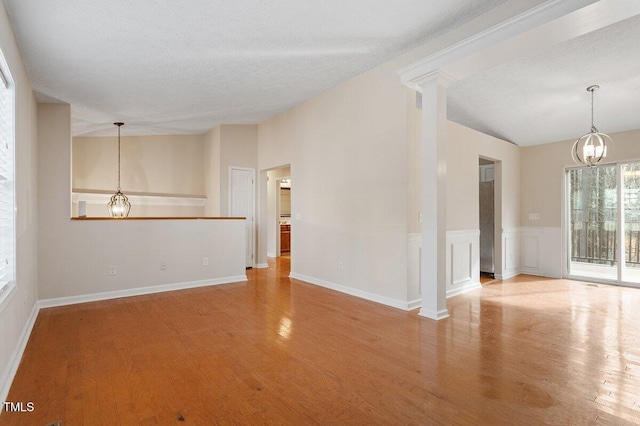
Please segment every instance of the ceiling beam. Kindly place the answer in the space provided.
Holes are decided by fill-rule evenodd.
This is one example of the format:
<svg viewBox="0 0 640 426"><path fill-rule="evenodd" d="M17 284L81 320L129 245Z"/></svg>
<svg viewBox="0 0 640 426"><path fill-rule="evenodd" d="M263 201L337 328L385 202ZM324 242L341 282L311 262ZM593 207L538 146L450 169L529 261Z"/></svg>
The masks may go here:
<svg viewBox="0 0 640 426"><path fill-rule="evenodd" d="M640 14L640 2L636 0L573 0L565 1L552 0L544 3L464 40L399 70L402 83L418 91L416 82L423 76L437 70L441 70L455 80L463 79L523 56L534 54L555 45L581 36Z"/></svg>

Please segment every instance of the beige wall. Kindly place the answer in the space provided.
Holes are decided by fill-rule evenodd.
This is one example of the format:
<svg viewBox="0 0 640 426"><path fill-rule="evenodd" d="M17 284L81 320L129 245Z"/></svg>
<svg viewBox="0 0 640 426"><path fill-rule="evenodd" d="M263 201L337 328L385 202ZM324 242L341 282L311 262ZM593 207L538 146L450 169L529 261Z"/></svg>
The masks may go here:
<svg viewBox="0 0 640 426"><path fill-rule="evenodd" d="M258 125L222 125L220 129L220 210L222 216L230 216L229 205L229 172L231 166L246 168L256 169L258 161Z"/></svg>
<svg viewBox="0 0 640 426"><path fill-rule="evenodd" d="M446 195L447 217L447 231L462 230L477 230L479 226L479 181L478 164L480 156L500 162L502 190L500 196L503 202L502 206L503 228L514 228L520 226L520 148L511 143L482 133L450 121L447 128L447 191ZM421 233L421 226L418 219L421 206L420 197L421 156L420 142L421 124L420 117L421 111L415 105L415 93L408 95L408 133L409 137L408 158L408 233Z"/></svg>
<svg viewBox="0 0 640 426"><path fill-rule="evenodd" d="M0 2L0 48L15 84L16 96L15 134L16 138L15 156L16 220L16 289L5 302L0 313L0 335L2 339L0 346L0 401L5 401L18 360L16 358L21 343L20 339L34 307L37 296L37 231L38 227L37 196L37 143L36 104L28 78L24 68L18 47L14 38L4 6Z"/></svg>
<svg viewBox="0 0 640 426"><path fill-rule="evenodd" d="M540 227L553 227L560 228L562 223L562 214L564 175L565 167L575 167L570 153L574 140L570 140L522 148L522 157L521 178L522 182L521 191L523 195L521 205L521 222L523 226ZM635 160L640 161L640 130L634 130L625 132L610 134L614 142L614 149L609 152L605 162L618 162L628 160ZM539 213L540 220L529 220L529 213Z"/></svg>
<svg viewBox="0 0 640 426"><path fill-rule="evenodd" d="M292 273L396 300L406 300L406 269L407 141L406 90L398 81L395 64L386 64L353 79L259 125L259 169L264 170L291 163L291 175L295 193L292 199Z"/></svg>
<svg viewBox="0 0 640 426"><path fill-rule="evenodd" d="M220 168L220 127L218 126L203 135L204 143L204 185L206 198L207 198L204 210L206 216L216 217L221 216L220 209L220 187L221 183Z"/></svg>
<svg viewBox="0 0 640 426"><path fill-rule="evenodd" d="M205 143L203 135L176 135L174 136L122 136L121 141L121 185L124 193L171 194L196 197L205 197L204 161ZM72 185L75 190L99 190L113 192L117 186L117 137L74 137L72 147ZM131 217L159 216L203 216L205 207L168 205L162 205L162 197L132 202ZM104 200L87 206L87 216L107 216L106 203L108 196ZM126 125L122 131L126 133Z"/></svg>
<svg viewBox="0 0 640 426"><path fill-rule="evenodd" d="M51 299L63 297L80 298L105 292L126 291L153 286L196 283L203 284L224 281L238 281L245 276L244 222L239 220L116 220L92 221L70 220L69 215L71 146L70 123L70 109L68 105L39 104L38 108L39 200L40 215L39 226L39 294L41 299ZM108 268L112 265L117 267L117 274L110 277ZM203 257L208 257L209 265L203 265ZM166 270L160 268L161 262L166 262Z"/></svg>
<svg viewBox="0 0 640 426"><path fill-rule="evenodd" d="M502 201L502 229L508 229L517 228L520 224L520 169L521 165L520 154L520 148L513 144L479 132L453 122L449 122L448 131L447 194L447 230L472 230L479 229L479 160L480 156L499 162L501 173L501 181L496 180L496 189L501 188L500 194L496 193L496 198L500 197Z"/></svg>
<svg viewBox="0 0 640 426"><path fill-rule="evenodd" d="M124 191L139 192L192 195L202 196L205 192L203 170L204 143L202 135L177 135L173 136L122 136L121 141L121 185ZM113 190L117 185L117 137L73 137L73 171L72 182L73 188L107 190Z"/></svg>

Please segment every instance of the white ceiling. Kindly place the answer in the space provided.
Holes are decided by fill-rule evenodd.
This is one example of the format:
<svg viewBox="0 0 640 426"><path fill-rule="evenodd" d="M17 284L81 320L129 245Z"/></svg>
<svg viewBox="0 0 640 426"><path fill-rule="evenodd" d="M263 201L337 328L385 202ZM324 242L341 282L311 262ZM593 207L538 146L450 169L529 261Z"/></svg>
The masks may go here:
<svg viewBox="0 0 640 426"><path fill-rule="evenodd" d="M594 93L595 125L601 132L610 133L640 128L640 16L636 16L561 44L536 55L526 56L455 83L448 91L448 117L452 120L483 132L524 146L577 138L589 132L591 124L591 95L585 88L596 83L601 88Z"/></svg>
<svg viewBox="0 0 640 426"><path fill-rule="evenodd" d="M305 2L298 0L259 1L165 0L146 1L105 0L4 0L38 101L71 103L73 135L113 135L113 121L125 121L127 135L203 133L220 124L258 123L397 55L449 31L496 6L505 0L365 0ZM535 54L529 55L458 82L449 89L448 118L467 126L523 146L579 137L590 130L590 94L584 89L593 83L602 86L595 94L595 126L607 133L640 128L640 17L635 17Z"/></svg>
<svg viewBox="0 0 640 426"><path fill-rule="evenodd" d="M119 0L4 0L33 87L40 102L64 102L72 105L72 131L74 135L113 135L113 121L125 121L128 134L175 134L202 133L220 124L258 123L356 75L452 29L498 5L505 0L324 0L320 1L280 0L276 1L246 0L229 1L195 0L184 1L168 0L141 1Z"/></svg>

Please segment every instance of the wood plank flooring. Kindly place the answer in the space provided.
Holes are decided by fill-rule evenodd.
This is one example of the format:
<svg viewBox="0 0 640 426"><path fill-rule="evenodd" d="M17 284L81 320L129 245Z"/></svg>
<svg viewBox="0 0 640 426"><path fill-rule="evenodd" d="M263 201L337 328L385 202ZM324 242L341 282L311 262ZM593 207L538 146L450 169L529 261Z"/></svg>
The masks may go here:
<svg viewBox="0 0 640 426"><path fill-rule="evenodd" d="M484 281L482 289L448 299L451 317L438 323L406 312L288 279L289 259L280 259L267 269L248 271L249 282L208 287L41 310L7 400L33 402L35 410L29 413L3 412L0 425L41 425L60 420L63 425L279 424L302 425L417 425L640 424L640 290L526 276L504 281Z"/></svg>

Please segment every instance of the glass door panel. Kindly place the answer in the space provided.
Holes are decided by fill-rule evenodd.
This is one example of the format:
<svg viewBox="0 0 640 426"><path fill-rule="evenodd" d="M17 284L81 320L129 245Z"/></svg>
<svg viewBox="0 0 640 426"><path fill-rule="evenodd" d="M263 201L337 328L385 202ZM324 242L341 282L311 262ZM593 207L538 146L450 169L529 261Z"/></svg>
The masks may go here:
<svg viewBox="0 0 640 426"><path fill-rule="evenodd" d="M616 225L617 219L617 178L616 173L617 165L586 168L568 170L569 188L569 245L570 255L568 269L569 275L595 279L618 280L617 243Z"/></svg>
<svg viewBox="0 0 640 426"><path fill-rule="evenodd" d="M623 185L622 197L624 216L624 258L621 281L640 283L640 163L629 163L621 166Z"/></svg>

